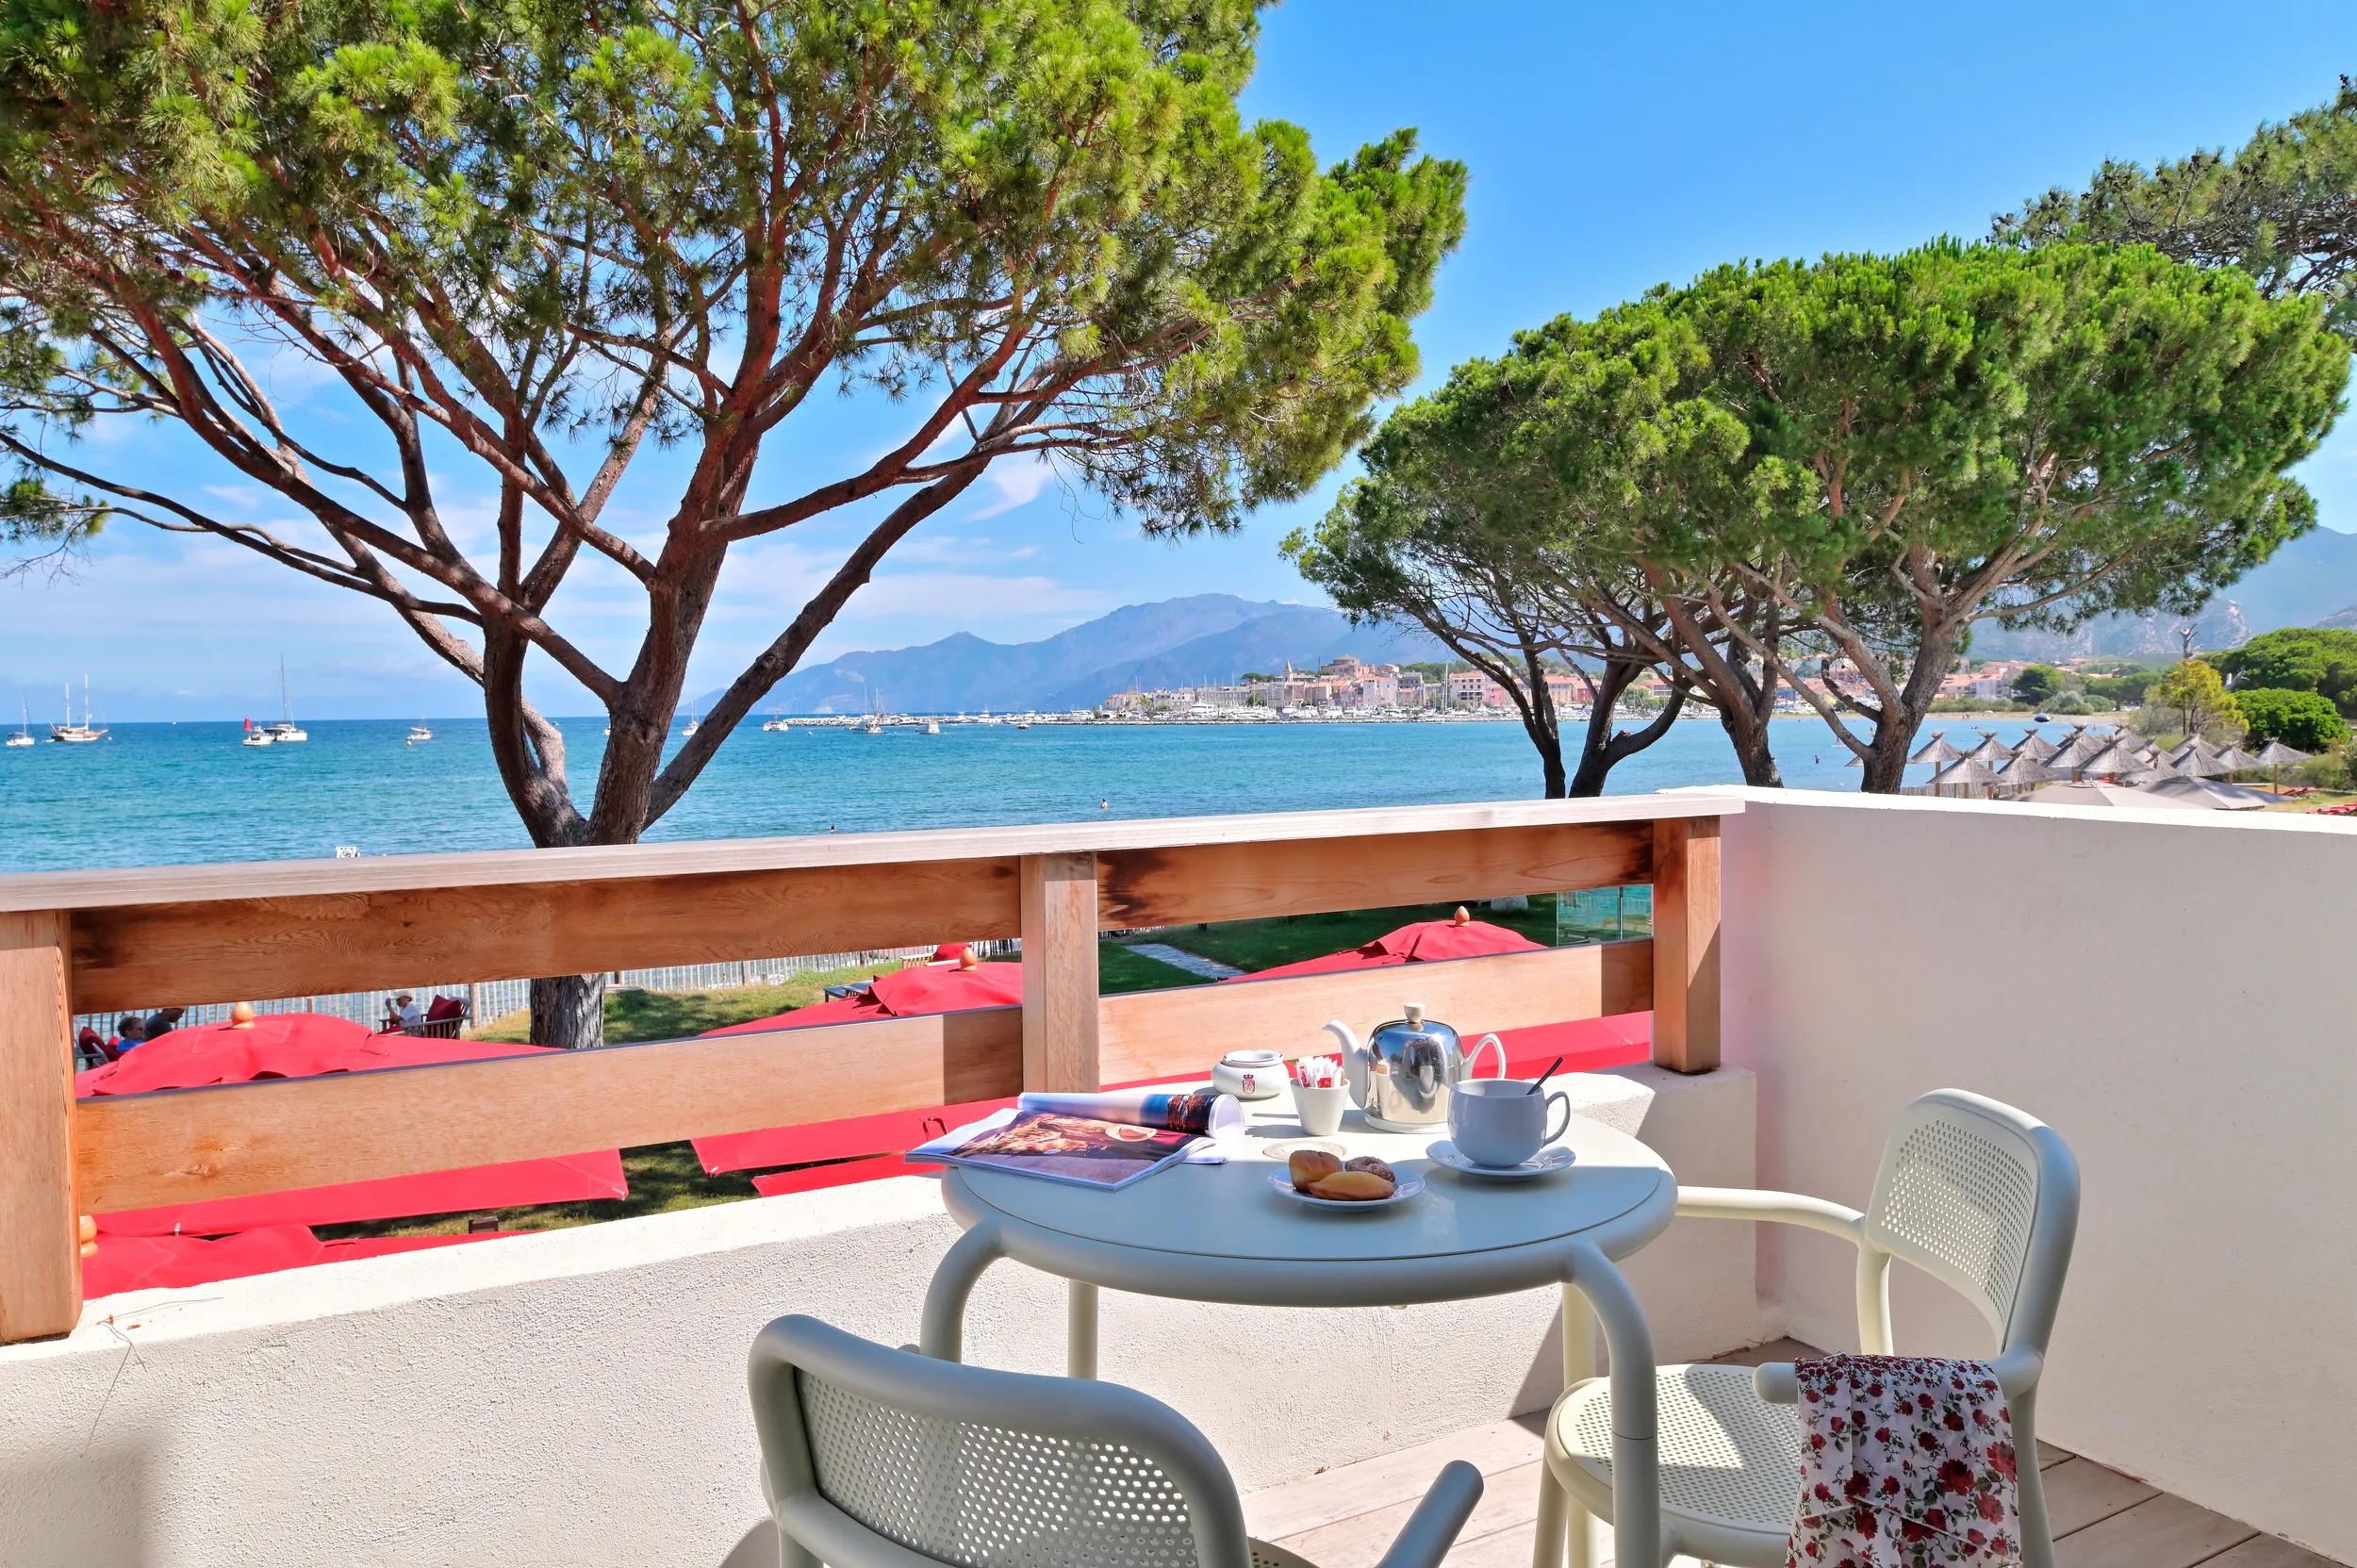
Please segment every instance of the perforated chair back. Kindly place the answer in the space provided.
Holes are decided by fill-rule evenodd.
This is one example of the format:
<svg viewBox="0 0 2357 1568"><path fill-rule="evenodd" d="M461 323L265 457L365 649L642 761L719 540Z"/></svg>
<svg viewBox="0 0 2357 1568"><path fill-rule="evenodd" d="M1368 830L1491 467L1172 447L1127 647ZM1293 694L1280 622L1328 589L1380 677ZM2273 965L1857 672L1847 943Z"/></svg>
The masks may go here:
<svg viewBox="0 0 2357 1568"><path fill-rule="evenodd" d="M2076 1162L2053 1131L2015 1108L1964 1091L1940 1089L1910 1104L1892 1132L1865 1217L1866 1246L1918 1267L1960 1292L1981 1311L2003 1347L2026 1346L2043 1353L2050 1337L2075 1232L2080 1186Z"/></svg>
<svg viewBox="0 0 2357 1568"><path fill-rule="evenodd" d="M766 1485L789 1565L816 1561L850 1568L1246 1568L1252 1561L1233 1480L1207 1439L1164 1404L1114 1385L967 1367L875 1345L806 1317L784 1317L766 1327L754 1345L749 1374Z"/></svg>

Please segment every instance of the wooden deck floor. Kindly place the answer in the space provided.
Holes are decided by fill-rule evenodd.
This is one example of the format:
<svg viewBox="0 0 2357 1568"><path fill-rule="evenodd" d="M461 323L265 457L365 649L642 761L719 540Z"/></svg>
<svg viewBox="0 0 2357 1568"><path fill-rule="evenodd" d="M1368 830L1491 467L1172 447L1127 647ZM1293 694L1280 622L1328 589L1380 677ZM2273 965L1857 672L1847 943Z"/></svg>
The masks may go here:
<svg viewBox="0 0 2357 1568"><path fill-rule="evenodd" d="M1324 1568L1372 1568L1439 1468L1450 1459L1464 1459L1480 1468L1488 1481L1483 1497L1449 1559L1450 1568L1529 1568L1541 1452L1541 1416L1535 1414L1486 1426L1255 1494L1244 1500L1251 1534L1282 1544ZM2037 1453L2057 1544L2057 1568L2336 1568L2332 1560L2042 1443ZM1720 1359L1730 1363L1752 1364L1815 1354L1810 1347L1787 1340Z"/></svg>

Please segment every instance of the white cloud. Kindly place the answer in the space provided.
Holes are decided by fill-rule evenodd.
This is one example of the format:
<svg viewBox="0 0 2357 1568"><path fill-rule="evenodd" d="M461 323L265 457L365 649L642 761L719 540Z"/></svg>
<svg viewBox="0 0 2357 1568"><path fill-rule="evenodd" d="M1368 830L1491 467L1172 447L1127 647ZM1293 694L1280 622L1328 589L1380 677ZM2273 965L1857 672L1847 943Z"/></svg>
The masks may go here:
<svg viewBox="0 0 2357 1568"><path fill-rule="evenodd" d="M1036 454L997 460L985 471L981 479L988 494L981 506L968 515L976 521L1005 514L1036 500L1056 477L1052 463Z"/></svg>

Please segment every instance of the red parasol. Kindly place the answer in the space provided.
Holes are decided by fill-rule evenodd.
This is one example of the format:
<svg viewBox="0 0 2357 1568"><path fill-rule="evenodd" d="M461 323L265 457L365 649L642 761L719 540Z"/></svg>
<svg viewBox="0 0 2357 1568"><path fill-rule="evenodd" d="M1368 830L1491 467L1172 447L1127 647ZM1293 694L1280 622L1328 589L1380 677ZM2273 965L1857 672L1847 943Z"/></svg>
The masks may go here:
<svg viewBox="0 0 2357 1568"><path fill-rule="evenodd" d="M1014 963L983 963L963 955L955 963L917 965L877 977L865 990L846 997L707 1032L708 1035L763 1032L897 1016L913 1016L1020 1003L1021 998L1021 965Z"/></svg>
<svg viewBox="0 0 2357 1568"><path fill-rule="evenodd" d="M211 1241L190 1236L116 1237L102 1235L94 1250L81 1262L84 1297L94 1298L138 1289L184 1288L316 1264L494 1239L516 1231L321 1241L303 1226L279 1226L244 1231Z"/></svg>
<svg viewBox="0 0 2357 1568"><path fill-rule="evenodd" d="M1228 978L1224 983L1542 949L1543 946L1494 923L1475 921L1461 906L1450 919L1411 923L1354 949ZM1560 1054L1568 1070L1591 1070L1643 1062L1651 1057L1651 1013L1635 1014L1497 1032L1508 1057L1508 1076L1531 1075ZM1483 1032L1475 1026L1459 1026L1468 1044Z"/></svg>
<svg viewBox="0 0 2357 1568"><path fill-rule="evenodd" d="M623 1197L628 1191L618 1151L605 1150L559 1158L525 1161L106 1213L97 1217L100 1232L120 1237L251 1231L257 1228L325 1224ZM293 1013L171 1031L107 1065L76 1074L76 1095L83 1098L181 1089L540 1053L546 1047L371 1033L359 1024L318 1014Z"/></svg>
<svg viewBox="0 0 2357 1568"><path fill-rule="evenodd" d="M706 1032L715 1035L783 1031L898 1016L912 1016L1020 1004L1022 966L1013 963L983 963L963 953L954 963L915 966L878 977L864 993ZM916 1113L895 1113L695 1139L691 1142L702 1168L712 1174L900 1150L1010 1102L994 1099Z"/></svg>
<svg viewBox="0 0 2357 1568"><path fill-rule="evenodd" d="M1543 946L1495 923L1473 920L1461 906L1450 919L1413 922L1354 949L1228 978L1231 980L1249 980L1346 971L1362 968L1541 949Z"/></svg>
<svg viewBox="0 0 2357 1568"><path fill-rule="evenodd" d="M173 1030L124 1053L119 1061L75 1075L76 1096L128 1094L490 1058L535 1052L548 1048L377 1033L348 1020L312 1012L256 1015L247 1023L225 1022Z"/></svg>

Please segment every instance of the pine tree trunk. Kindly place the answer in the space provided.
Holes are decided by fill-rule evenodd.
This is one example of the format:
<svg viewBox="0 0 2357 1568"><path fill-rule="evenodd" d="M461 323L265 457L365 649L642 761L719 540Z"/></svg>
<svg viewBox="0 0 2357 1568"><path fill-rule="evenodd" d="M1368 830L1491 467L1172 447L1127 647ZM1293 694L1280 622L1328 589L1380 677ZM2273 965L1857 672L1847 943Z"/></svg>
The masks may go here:
<svg viewBox="0 0 2357 1568"><path fill-rule="evenodd" d="M603 1043L603 1003L608 977L603 973L536 979L530 983L531 1042L536 1045L571 1049L594 1048Z"/></svg>
<svg viewBox="0 0 2357 1568"><path fill-rule="evenodd" d="M1731 714L1722 707L1722 726L1737 754L1745 784L1759 787L1782 787L1782 782L1779 768L1770 747L1771 730L1769 721L1747 715Z"/></svg>

